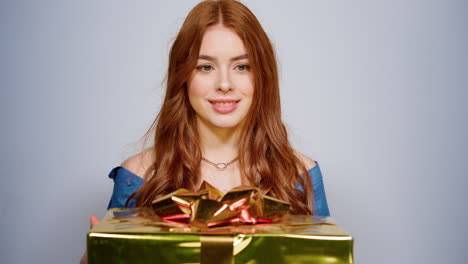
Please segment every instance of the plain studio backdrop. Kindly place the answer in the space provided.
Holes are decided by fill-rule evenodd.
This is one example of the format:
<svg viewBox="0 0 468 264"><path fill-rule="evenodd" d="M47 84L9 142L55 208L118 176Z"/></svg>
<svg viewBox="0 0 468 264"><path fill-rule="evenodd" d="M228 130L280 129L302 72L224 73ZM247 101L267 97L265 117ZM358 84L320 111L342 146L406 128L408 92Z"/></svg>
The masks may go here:
<svg viewBox="0 0 468 264"><path fill-rule="evenodd" d="M256 14L275 46L280 66L283 116L290 132L290 138L296 148L319 162L322 169L331 214L343 228L355 237L355 262L360 263L467 263L462 259L468 250L467 215L467 134L468 44L467 17L468 5L466 1L378 0L334 1L287 1L252 0L243 2ZM187 13L199 1L128 1L120 0L82 1L44 0L12 1L0 3L1 57L1 235L0 263L77 263L83 252L90 213L104 216L114 183L107 176L110 170L141 149L140 139L151 123L159 109L163 93L161 86L166 70L169 48Z"/></svg>

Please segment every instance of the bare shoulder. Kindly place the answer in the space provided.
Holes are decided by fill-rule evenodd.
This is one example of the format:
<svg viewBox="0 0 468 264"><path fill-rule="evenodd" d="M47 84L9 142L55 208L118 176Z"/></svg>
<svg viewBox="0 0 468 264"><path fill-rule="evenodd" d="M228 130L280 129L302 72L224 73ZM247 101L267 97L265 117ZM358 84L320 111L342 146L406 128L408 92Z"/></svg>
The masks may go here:
<svg viewBox="0 0 468 264"><path fill-rule="evenodd" d="M308 170L309 170L316 166L317 164L316 162L307 156L302 153L298 151L295 151L295 153L297 156L302 162L306 168Z"/></svg>
<svg viewBox="0 0 468 264"><path fill-rule="evenodd" d="M142 178L144 178L149 168L153 162L154 160L154 153L153 149L150 148L143 151L142 152L130 157L121 164L121 166L130 171L136 175Z"/></svg>

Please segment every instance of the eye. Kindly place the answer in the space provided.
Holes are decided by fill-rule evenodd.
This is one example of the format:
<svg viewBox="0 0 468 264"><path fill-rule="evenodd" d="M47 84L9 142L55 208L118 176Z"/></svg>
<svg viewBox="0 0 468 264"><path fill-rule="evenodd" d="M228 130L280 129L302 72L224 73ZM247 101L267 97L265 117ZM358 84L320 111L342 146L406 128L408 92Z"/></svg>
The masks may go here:
<svg viewBox="0 0 468 264"><path fill-rule="evenodd" d="M213 68L211 65L199 65L201 66L197 66L196 69L203 72L208 72L214 69Z"/></svg>
<svg viewBox="0 0 468 264"><path fill-rule="evenodd" d="M246 64L241 64L243 65L238 65L236 68L240 71L244 71L248 70L246 71L250 70L250 66Z"/></svg>

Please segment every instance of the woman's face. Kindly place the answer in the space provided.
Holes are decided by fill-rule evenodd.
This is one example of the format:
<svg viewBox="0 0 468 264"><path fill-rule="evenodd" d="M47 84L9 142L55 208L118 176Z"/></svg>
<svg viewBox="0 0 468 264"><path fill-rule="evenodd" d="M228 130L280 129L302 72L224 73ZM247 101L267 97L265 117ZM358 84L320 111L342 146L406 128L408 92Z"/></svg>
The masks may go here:
<svg viewBox="0 0 468 264"><path fill-rule="evenodd" d="M202 40L197 66L194 70L188 83L188 94L190 102L197 115L197 122L199 126L204 126L207 128L230 128L235 129L241 127L249 109L251 104L254 91L254 79L251 70L246 50L242 41L238 35L233 31L221 25L217 25L209 28L205 33Z"/></svg>

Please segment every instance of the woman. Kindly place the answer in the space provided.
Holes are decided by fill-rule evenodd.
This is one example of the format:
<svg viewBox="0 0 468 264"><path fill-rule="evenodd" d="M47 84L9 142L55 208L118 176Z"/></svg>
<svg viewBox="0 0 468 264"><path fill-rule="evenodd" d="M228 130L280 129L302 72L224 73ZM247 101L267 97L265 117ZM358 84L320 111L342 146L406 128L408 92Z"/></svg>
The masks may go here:
<svg viewBox="0 0 468 264"><path fill-rule="evenodd" d="M314 161L292 149L288 141L287 133L281 118L278 73L274 51L269 39L254 14L237 0L203 1L194 7L188 15L174 42L170 52L166 94L161 110L149 131L155 131L154 144L150 149L130 158L110 173L115 182L114 192L108 208L126 206L149 206L152 200L181 188L196 190L204 180L224 191L240 185L257 186L262 192L291 203L291 214L329 215L322 183L320 170Z"/></svg>
<svg viewBox="0 0 468 264"><path fill-rule="evenodd" d="M241 3L231 0L203 1L193 8L187 17L170 51L166 93L162 108L146 136L154 131L154 146L128 159L120 166L112 170L109 176L115 180L114 191L108 207L149 206L152 200L181 188L196 190L204 180L224 191L240 185L257 186L262 192L291 203L290 214L300 214L329 215L320 169L314 161L293 149L288 142L287 132L281 118L278 73L274 51L269 39L253 13ZM93 216L91 222L98 222Z"/></svg>
<svg viewBox="0 0 468 264"><path fill-rule="evenodd" d="M120 166L113 169L109 176L115 181L113 193L108 208L119 207L150 206L154 199L182 188L196 190L204 180L223 191L241 185L256 186L264 193L286 201L291 204L290 213L297 214L329 215L320 169L314 161L293 149L288 141L287 132L281 118L278 72L274 51L269 39L253 13L241 3L233 0L203 1L193 8L187 17L174 42L170 52L165 99L158 115L146 136L154 132L154 146L128 159ZM91 216L91 227L99 222L96 216ZM87 261L84 255L82 262Z"/></svg>

